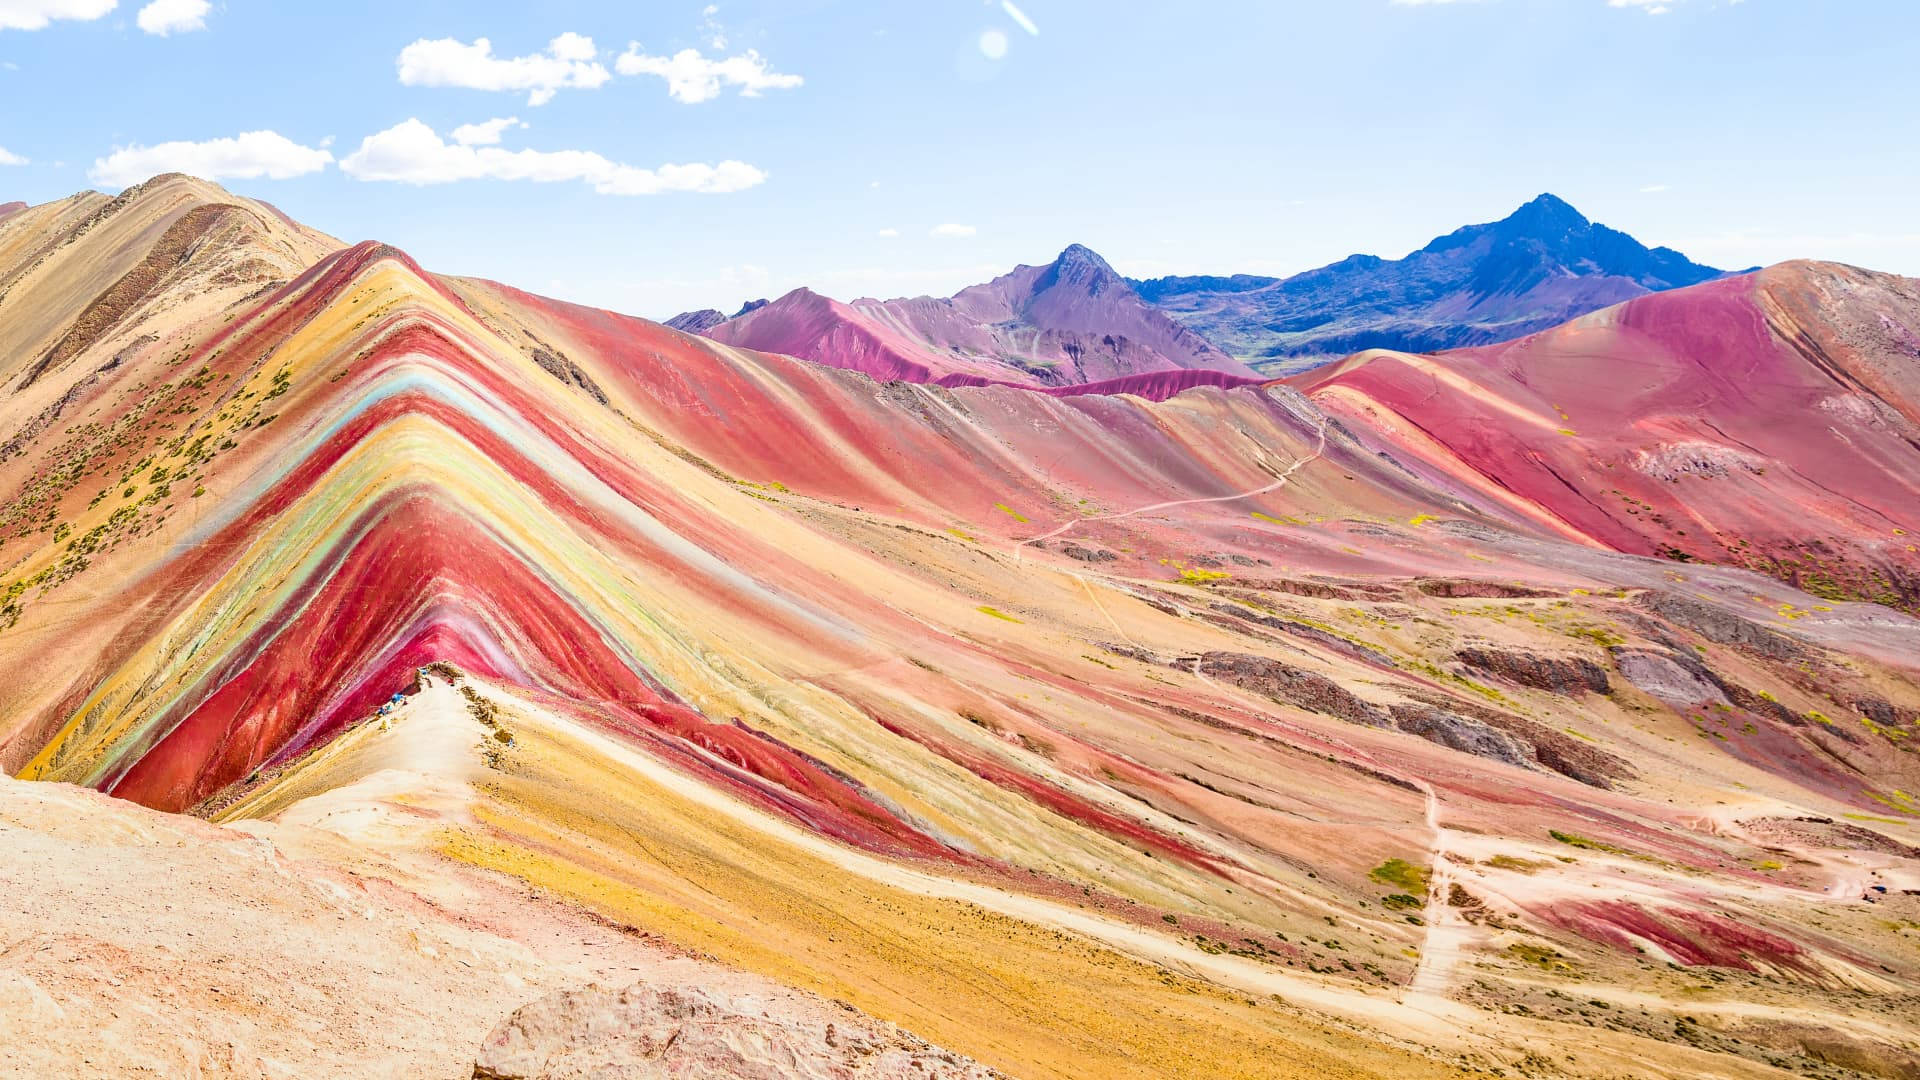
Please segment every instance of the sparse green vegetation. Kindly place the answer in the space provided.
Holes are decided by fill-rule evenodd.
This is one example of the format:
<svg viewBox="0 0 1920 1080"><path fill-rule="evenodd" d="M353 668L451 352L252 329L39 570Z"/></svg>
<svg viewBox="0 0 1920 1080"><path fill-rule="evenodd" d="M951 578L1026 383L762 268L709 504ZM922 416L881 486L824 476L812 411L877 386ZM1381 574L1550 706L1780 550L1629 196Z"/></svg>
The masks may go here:
<svg viewBox="0 0 1920 1080"><path fill-rule="evenodd" d="M1558 830L1549 830L1550 837L1556 841L1575 848L1631 857L1635 857L1633 852L1605 842Z"/></svg>
<svg viewBox="0 0 1920 1080"><path fill-rule="evenodd" d="M1409 894L1425 895L1429 884L1429 869L1393 857L1371 871L1368 876L1376 882L1399 887Z"/></svg>
<svg viewBox="0 0 1920 1080"><path fill-rule="evenodd" d="M1537 966L1545 970L1570 967L1566 956L1551 947L1522 943L1515 943L1508 946L1507 953L1524 962Z"/></svg>

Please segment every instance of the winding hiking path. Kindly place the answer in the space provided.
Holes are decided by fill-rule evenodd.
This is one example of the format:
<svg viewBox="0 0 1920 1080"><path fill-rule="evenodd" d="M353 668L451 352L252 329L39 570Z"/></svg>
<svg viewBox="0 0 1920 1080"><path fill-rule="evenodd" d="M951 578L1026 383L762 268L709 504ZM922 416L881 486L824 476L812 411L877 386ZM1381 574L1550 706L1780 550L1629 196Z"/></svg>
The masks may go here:
<svg viewBox="0 0 1920 1080"><path fill-rule="evenodd" d="M1083 523L1122 519L1142 514L1184 506L1228 502L1255 497L1272 492L1286 485L1294 473L1321 457L1325 452L1327 419L1322 415L1318 421L1317 444L1312 454L1297 460L1278 475L1274 481L1261 487L1227 495L1170 500L1113 513L1094 515L1072 519L1045 533L1018 542L1016 548L1047 541L1064 534Z"/></svg>
<svg viewBox="0 0 1920 1080"><path fill-rule="evenodd" d="M1425 797L1425 826L1432 836L1429 845L1430 877L1423 913L1426 929L1418 963L1402 999L1444 999L1471 930L1448 903L1455 876L1447 848L1446 833L1440 819L1440 801L1431 783L1386 767L1364 751L1347 744L1355 756L1416 786ZM1228 502L1260 496L1284 487L1295 473L1325 455L1328 422L1324 414L1316 414L1316 444L1312 453L1291 463L1268 484L1228 495L1169 500L1121 511L1071 519L1046 532L1015 543L1016 559L1021 548L1063 536L1082 523L1117 519L1186 506ZM1201 682L1220 690L1219 684L1202 671L1202 658L1195 656L1191 671ZM1073 572L1094 603L1124 637L1124 632L1099 603L1084 577Z"/></svg>

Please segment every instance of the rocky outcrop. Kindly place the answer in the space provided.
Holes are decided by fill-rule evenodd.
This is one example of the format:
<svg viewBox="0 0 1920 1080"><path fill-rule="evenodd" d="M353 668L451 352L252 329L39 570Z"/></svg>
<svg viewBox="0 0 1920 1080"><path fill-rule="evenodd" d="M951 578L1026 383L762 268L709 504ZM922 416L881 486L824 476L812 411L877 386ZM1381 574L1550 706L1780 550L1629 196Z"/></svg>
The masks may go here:
<svg viewBox="0 0 1920 1080"><path fill-rule="evenodd" d="M597 382L576 363L562 354L545 347L536 347L530 356L540 368L561 382L579 389L603 406L609 403L607 395Z"/></svg>
<svg viewBox="0 0 1920 1080"><path fill-rule="evenodd" d="M1213 612L1276 630L1314 642L1351 658L1385 667L1394 666L1391 658L1377 650L1321 628L1267 614L1234 604L1216 603L1210 606Z"/></svg>
<svg viewBox="0 0 1920 1080"><path fill-rule="evenodd" d="M1804 657L1808 651L1798 642L1727 609L1682 594L1666 591L1651 591L1639 596L1638 603L1645 609L1678 626L1691 630L1716 643L1731 646L1761 657L1774 660L1796 660Z"/></svg>
<svg viewBox="0 0 1920 1080"><path fill-rule="evenodd" d="M1070 543L1062 545L1061 552L1069 557L1082 562L1097 563L1117 561L1118 555L1108 549L1090 548Z"/></svg>
<svg viewBox="0 0 1920 1080"><path fill-rule="evenodd" d="M583 1080L606 1077L640 1080L694 1077L770 1080L981 1080L998 1076L993 1070L929 1044L893 1026L848 1009L843 1020L824 1022L777 1014L760 998L690 987L676 988L638 984L619 991L597 987L555 993L516 1010L487 1037L473 1066L473 1080Z"/></svg>
<svg viewBox="0 0 1920 1080"><path fill-rule="evenodd" d="M1578 657L1558 657L1479 646L1459 650L1455 655L1458 661L1478 671L1513 684L1570 696L1586 692L1605 695L1611 689L1606 671L1592 661Z"/></svg>
<svg viewBox="0 0 1920 1080"><path fill-rule="evenodd" d="M701 334L725 321L728 317L719 310L710 308L681 313L667 320L664 325L688 334Z"/></svg>
<svg viewBox="0 0 1920 1080"><path fill-rule="evenodd" d="M1502 599L1545 598L1561 595L1553 591L1502 582L1460 578L1421 578L1414 582L1415 589L1426 595L1441 598L1497 598Z"/></svg>
<svg viewBox="0 0 1920 1080"><path fill-rule="evenodd" d="M1244 589L1260 592L1276 592L1317 599L1328 599L1348 601L1400 600L1401 596L1399 589L1387 584L1356 581L1336 581L1324 578L1294 579L1241 579L1234 583Z"/></svg>
<svg viewBox="0 0 1920 1080"><path fill-rule="evenodd" d="M1384 708L1362 700L1330 678L1268 658L1229 652L1212 652L1199 657L1195 670L1204 675L1309 711L1323 713L1353 722L1378 727L1387 725L1391 719Z"/></svg>
<svg viewBox="0 0 1920 1080"><path fill-rule="evenodd" d="M1626 760L1592 743L1546 725L1489 707L1431 692L1415 692L1412 696L1424 704L1468 717L1509 736L1526 747L1534 762L1544 768L1593 787L1610 790L1616 782L1634 778L1636 773Z"/></svg>
<svg viewBox="0 0 1920 1080"><path fill-rule="evenodd" d="M1617 647L1611 651L1614 663L1621 676L1638 689L1668 705L1682 708L1695 705L1730 704L1711 674L1696 670L1699 666L1682 663L1679 657L1651 650Z"/></svg>
<svg viewBox="0 0 1920 1080"><path fill-rule="evenodd" d="M1372 727L1391 727L1463 753L1524 768L1542 767L1597 788L1610 788L1615 781L1635 776L1631 767L1614 755L1538 723L1467 703L1444 698L1382 706L1361 699L1332 679L1270 658L1222 652L1169 660L1142 650L1109 644L1102 647L1117 654L1190 670L1294 706Z"/></svg>
<svg viewBox="0 0 1920 1080"><path fill-rule="evenodd" d="M1853 708L1875 723L1887 727L1911 727L1920 726L1920 710L1900 706L1879 698L1865 697L1856 697L1851 702Z"/></svg>
<svg viewBox="0 0 1920 1080"><path fill-rule="evenodd" d="M1611 652L1622 676L1634 685L1673 708L1683 710L1696 706L1724 706L1738 709L1796 727L1806 727L1815 721L1786 706L1768 694L1758 692L1725 678L1688 653L1679 649L1663 652L1616 646ZM1834 728L1834 733L1849 742L1857 742L1860 737L1848 728Z"/></svg>
<svg viewBox="0 0 1920 1080"><path fill-rule="evenodd" d="M1428 705L1397 705L1390 711L1396 726L1402 731L1419 736L1431 742L1480 757L1524 768L1533 765L1532 747L1518 739L1483 722Z"/></svg>

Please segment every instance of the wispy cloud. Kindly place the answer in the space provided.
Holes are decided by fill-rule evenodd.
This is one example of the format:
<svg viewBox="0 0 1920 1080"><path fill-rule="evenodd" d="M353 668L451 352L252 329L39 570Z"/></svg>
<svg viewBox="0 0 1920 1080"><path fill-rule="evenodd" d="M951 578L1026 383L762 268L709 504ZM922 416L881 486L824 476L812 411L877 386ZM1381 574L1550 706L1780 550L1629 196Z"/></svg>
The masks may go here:
<svg viewBox="0 0 1920 1080"><path fill-rule="evenodd" d="M702 9L702 22L700 26L700 32L707 40L710 47L716 50L723 50L727 48L729 41L725 26L718 20L719 6L710 3Z"/></svg>
<svg viewBox="0 0 1920 1080"><path fill-rule="evenodd" d="M210 0L153 0L137 12L136 23L143 32L164 37L172 34L204 30L206 17L211 11Z"/></svg>
<svg viewBox="0 0 1920 1080"><path fill-rule="evenodd" d="M510 58L494 57L490 41L484 37L467 44L451 38L416 40L402 50L396 63L402 85L464 88L491 91L527 91L529 107L549 103L560 89L594 89L606 83L612 76L596 59L598 51L592 39L569 31L552 39L544 52Z"/></svg>
<svg viewBox="0 0 1920 1080"><path fill-rule="evenodd" d="M965 224L947 223L934 226L928 233L932 238L949 239L971 238L977 234L976 226Z"/></svg>
<svg viewBox="0 0 1920 1080"><path fill-rule="evenodd" d="M1638 190L1643 194L1652 194L1661 193L1669 190L1669 185L1662 183L1656 183L1643 186Z"/></svg>
<svg viewBox="0 0 1920 1080"><path fill-rule="evenodd" d="M666 80L671 98L686 104L697 104L718 97L724 87L738 87L742 97L759 97L764 90L797 88L805 82L801 76L773 71L764 57L752 49L731 57L709 59L696 49L684 49L670 56L647 54L638 42L632 42L615 62L615 71L624 76L654 75Z"/></svg>
<svg viewBox="0 0 1920 1080"><path fill-rule="evenodd" d="M888 239L898 238L901 232L896 228L889 227L878 230L877 237Z"/></svg>
<svg viewBox="0 0 1920 1080"><path fill-rule="evenodd" d="M93 163L87 174L90 181L101 186L125 188L160 173L181 172L208 179L288 179L320 171L334 160L326 149L301 145L273 131L263 130L199 142L171 141L148 147L136 145L120 148Z"/></svg>
<svg viewBox="0 0 1920 1080"><path fill-rule="evenodd" d="M411 119L363 139L358 149L340 161L342 170L357 180L396 182L420 186L480 179L544 182L584 181L600 194L634 196L674 192L731 193L756 186L766 180L766 173L737 159L716 163L669 164L650 169L617 163L591 151L506 150L497 146L449 143L419 119Z"/></svg>
<svg viewBox="0 0 1920 1080"><path fill-rule="evenodd" d="M1002 0L1001 6L1006 15L1030 35L1038 36L1040 32L1038 27L1030 17L1010 0Z"/></svg>
<svg viewBox="0 0 1920 1080"><path fill-rule="evenodd" d="M29 164L29 160L22 156L10 152L4 147L0 147L0 166L23 166Z"/></svg>

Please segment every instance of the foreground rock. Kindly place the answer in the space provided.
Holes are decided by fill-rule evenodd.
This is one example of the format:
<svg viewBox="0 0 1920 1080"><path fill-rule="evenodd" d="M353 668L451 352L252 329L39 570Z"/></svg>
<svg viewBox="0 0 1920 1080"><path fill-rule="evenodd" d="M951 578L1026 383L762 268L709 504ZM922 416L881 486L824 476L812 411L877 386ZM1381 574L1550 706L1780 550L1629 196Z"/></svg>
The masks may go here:
<svg viewBox="0 0 1920 1080"><path fill-rule="evenodd" d="M838 1021L775 1015L758 996L637 984L620 991L598 987L556 993L521 1008L490 1034L473 1069L474 1080L570 1080L574 1078L728 1078L732 1080L821 1080L913 1078L968 1080L998 1076L993 1070L933 1046L889 1024L861 1017L851 1010Z"/></svg>

